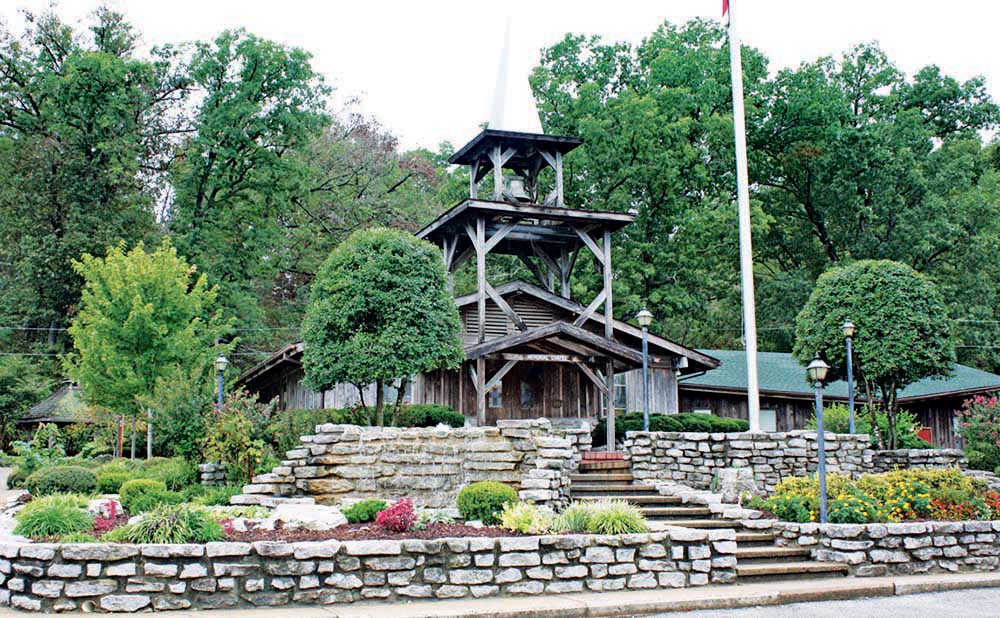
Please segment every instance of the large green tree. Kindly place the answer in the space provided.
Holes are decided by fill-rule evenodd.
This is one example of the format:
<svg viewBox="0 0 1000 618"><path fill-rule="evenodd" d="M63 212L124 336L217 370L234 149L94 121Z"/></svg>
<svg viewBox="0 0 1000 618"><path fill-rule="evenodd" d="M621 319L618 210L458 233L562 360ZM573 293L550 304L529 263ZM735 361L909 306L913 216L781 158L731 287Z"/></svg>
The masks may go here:
<svg viewBox="0 0 1000 618"><path fill-rule="evenodd" d="M439 250L429 243L400 230L377 228L354 233L331 252L313 283L303 328L303 363L306 385L318 391L327 390L339 382L353 383L360 389L374 382L376 390L375 417L380 426L384 424L384 391L386 385L397 384L401 392L412 375L437 369L456 367L464 357L458 309L448 289L446 273Z"/></svg>
<svg viewBox="0 0 1000 618"><path fill-rule="evenodd" d="M878 434L880 440L889 439L881 448L896 448L896 416L899 409L897 395L906 386L922 378L948 376L955 361L955 351L944 301L931 281L905 264L884 260L863 260L832 268L819 277L815 288L796 320L795 356L805 365L818 353L831 366L827 380L845 379L846 375L846 351L842 331L843 322L849 318L858 327L853 342L854 371L868 402L880 401L888 417L887 437ZM876 406L869 404L871 426L876 427Z"/></svg>
<svg viewBox="0 0 1000 618"><path fill-rule="evenodd" d="M230 344L219 344L232 325L217 307L217 288L209 285L208 280L178 256L176 251L166 239L155 251L147 252L142 244L127 252L120 246L109 249L103 258L86 254L73 266L84 282L80 309L69 330L73 343L73 351L66 359L65 370L83 389L85 397L91 403L132 417L132 456L135 457L135 425L140 410L149 403L158 381L171 378L181 371L192 380L210 381L209 371L216 355L230 348Z"/></svg>
<svg viewBox="0 0 1000 618"><path fill-rule="evenodd" d="M147 59L136 56L137 35L120 14L102 8L94 14L89 32L77 32L50 12L40 16L25 14L28 29L18 37L0 23L0 324L24 329L5 334L29 346L36 341L54 343L79 301L81 280L70 264L84 253L100 254L108 246L123 241L130 243L155 236L154 206L156 170L165 163L174 126L169 110L184 96L186 79L173 70L173 48L155 48Z"/></svg>

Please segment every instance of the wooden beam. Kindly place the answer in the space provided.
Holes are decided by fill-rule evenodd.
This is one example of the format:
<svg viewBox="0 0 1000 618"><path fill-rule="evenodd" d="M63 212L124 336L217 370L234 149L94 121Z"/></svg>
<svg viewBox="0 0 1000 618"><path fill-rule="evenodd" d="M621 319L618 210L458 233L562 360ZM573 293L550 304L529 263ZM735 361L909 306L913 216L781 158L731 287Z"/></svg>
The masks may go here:
<svg viewBox="0 0 1000 618"><path fill-rule="evenodd" d="M453 272L463 265L464 263L470 259L474 252L474 246L470 245L455 258L453 260L451 265L450 272Z"/></svg>
<svg viewBox="0 0 1000 618"><path fill-rule="evenodd" d="M511 232L516 227L519 222L519 219L514 219L505 224L485 242L486 252L489 252Z"/></svg>
<svg viewBox="0 0 1000 618"><path fill-rule="evenodd" d="M519 330L523 331L527 330L527 326L520 316L514 310L497 292L489 282L484 281L486 291L488 295L507 317L516 325Z"/></svg>
<svg viewBox="0 0 1000 618"><path fill-rule="evenodd" d="M581 371L585 375L596 385L600 392L607 393L607 385L589 366L582 362L576 362L575 364Z"/></svg>
<svg viewBox="0 0 1000 618"><path fill-rule="evenodd" d="M474 243L477 259L477 312L478 340L481 344L485 340L486 308L486 253L484 248L485 238L485 221L482 217L476 218L476 229Z"/></svg>
<svg viewBox="0 0 1000 618"><path fill-rule="evenodd" d="M487 394L484 381L485 377L485 358L479 357L476 361L476 377L477 421L479 426L485 426L486 422L486 398Z"/></svg>
<svg viewBox="0 0 1000 618"><path fill-rule="evenodd" d="M476 388L478 393L479 382L478 381L478 373L475 367L470 364L469 369L469 376L471 381L473 382L474 388Z"/></svg>
<svg viewBox="0 0 1000 618"><path fill-rule="evenodd" d="M519 253L517 256L534 275L538 280L540 285L547 288L551 292L555 291L547 287L549 283L545 275L538 266L526 255Z"/></svg>
<svg viewBox="0 0 1000 618"><path fill-rule="evenodd" d="M586 230L574 226L573 229L579 237L590 250L603 267L605 263L605 257L603 248L597 245L597 244Z"/></svg>
<svg viewBox="0 0 1000 618"><path fill-rule="evenodd" d="M470 199L478 199L478 188L477 186L479 178L479 174L480 160L477 159L472 165L470 171L470 187L469 191L470 195Z"/></svg>
<svg viewBox="0 0 1000 618"><path fill-rule="evenodd" d="M503 353L498 356L503 360L512 361L537 362L551 362L568 363L583 362L583 358L579 356L562 354L541 354L529 353L525 354Z"/></svg>
<svg viewBox="0 0 1000 618"><path fill-rule="evenodd" d="M580 327L587 322L601 304L605 302L606 298L606 290L602 290L578 317L574 320L573 325L579 327Z"/></svg>
<svg viewBox="0 0 1000 618"><path fill-rule="evenodd" d="M519 362L516 360L508 360L497 372L497 373L486 382L484 386L485 390L484 393L487 393L502 380L502 378Z"/></svg>

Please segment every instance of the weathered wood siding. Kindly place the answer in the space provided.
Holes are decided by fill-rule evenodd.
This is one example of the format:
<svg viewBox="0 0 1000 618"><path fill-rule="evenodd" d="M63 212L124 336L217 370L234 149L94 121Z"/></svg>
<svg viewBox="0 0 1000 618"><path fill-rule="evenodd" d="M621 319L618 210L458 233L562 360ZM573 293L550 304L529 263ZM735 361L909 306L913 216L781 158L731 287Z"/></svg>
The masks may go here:
<svg viewBox="0 0 1000 618"><path fill-rule="evenodd" d="M650 413L656 413L673 414L679 412L678 397L678 385L675 371L671 368L661 368L655 367L650 369ZM641 369L624 372L626 387L627 412L641 412L643 408L643 394L642 373Z"/></svg>

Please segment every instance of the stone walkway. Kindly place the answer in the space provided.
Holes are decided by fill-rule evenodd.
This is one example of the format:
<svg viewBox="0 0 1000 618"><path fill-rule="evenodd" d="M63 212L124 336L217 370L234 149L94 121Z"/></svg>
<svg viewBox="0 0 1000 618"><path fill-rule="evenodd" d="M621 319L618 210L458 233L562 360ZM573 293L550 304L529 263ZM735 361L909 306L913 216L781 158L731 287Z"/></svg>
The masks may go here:
<svg viewBox="0 0 1000 618"><path fill-rule="evenodd" d="M778 582L763 584L697 587L689 589L569 594L540 597L520 597L388 604L362 603L343 606L184 611L168 612L171 618L588 618L624 616L782 605L811 602L884 597L976 588L1000 588L1000 573L972 573L968 574L904 576L900 577ZM0 618L23 618L32 614L0 608ZM83 616L89 614L61 612L60 616Z"/></svg>

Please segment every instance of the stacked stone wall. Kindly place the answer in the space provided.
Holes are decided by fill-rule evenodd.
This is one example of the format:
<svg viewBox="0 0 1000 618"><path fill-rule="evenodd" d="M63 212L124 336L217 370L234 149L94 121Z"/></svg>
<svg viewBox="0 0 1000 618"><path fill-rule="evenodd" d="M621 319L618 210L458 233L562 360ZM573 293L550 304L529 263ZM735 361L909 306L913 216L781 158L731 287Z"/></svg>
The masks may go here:
<svg viewBox="0 0 1000 618"><path fill-rule="evenodd" d="M579 462L582 448L589 448L589 436L572 429L553 430L548 421L542 420L499 421L496 427L436 428L364 428L356 426L328 424L317 426L315 435L301 437L301 446L286 453L286 459L269 473L255 477L232 502L236 504L256 504L271 505L290 498L309 497L320 503L335 504L345 500L410 498L418 506L434 508L453 508L458 491L469 483L486 480L508 483L518 488L522 499L556 507L568 503L571 473Z"/></svg>
<svg viewBox="0 0 1000 618"><path fill-rule="evenodd" d="M849 565L852 573L858 576L881 576L895 574L912 574L969 571L993 571L1000 568L1000 521L972 521L944 522L934 521L878 524L803 524L780 522L773 524L780 545L808 547L814 560Z"/></svg>
<svg viewBox="0 0 1000 618"><path fill-rule="evenodd" d="M656 533L614 536L577 535L494 538L457 538L437 540L221 543L146 546L101 544L61 545L33 544L0 546L0 603L24 610L50 612L77 610L102 612L229 608L299 604L339 604L370 600L401 602L418 599L447 599L633 589L678 588L736 581L735 532L675 529Z"/></svg>
<svg viewBox="0 0 1000 618"><path fill-rule="evenodd" d="M199 477L200 484L206 486L224 486L227 482L226 466L216 463L203 463L198 465Z"/></svg>
<svg viewBox="0 0 1000 618"><path fill-rule="evenodd" d="M648 481L667 480L685 484L696 489L709 489L720 470L728 468L750 468L758 488L768 493L784 478L814 474L818 466L818 451L817 432L800 430L788 432L752 434L748 433L628 432L625 442L625 449L631 461L633 475L638 479ZM828 471L856 477L862 474L912 468L966 467L963 451L952 449L905 449L889 451L878 451L872 448L870 436L826 433L826 461Z"/></svg>

